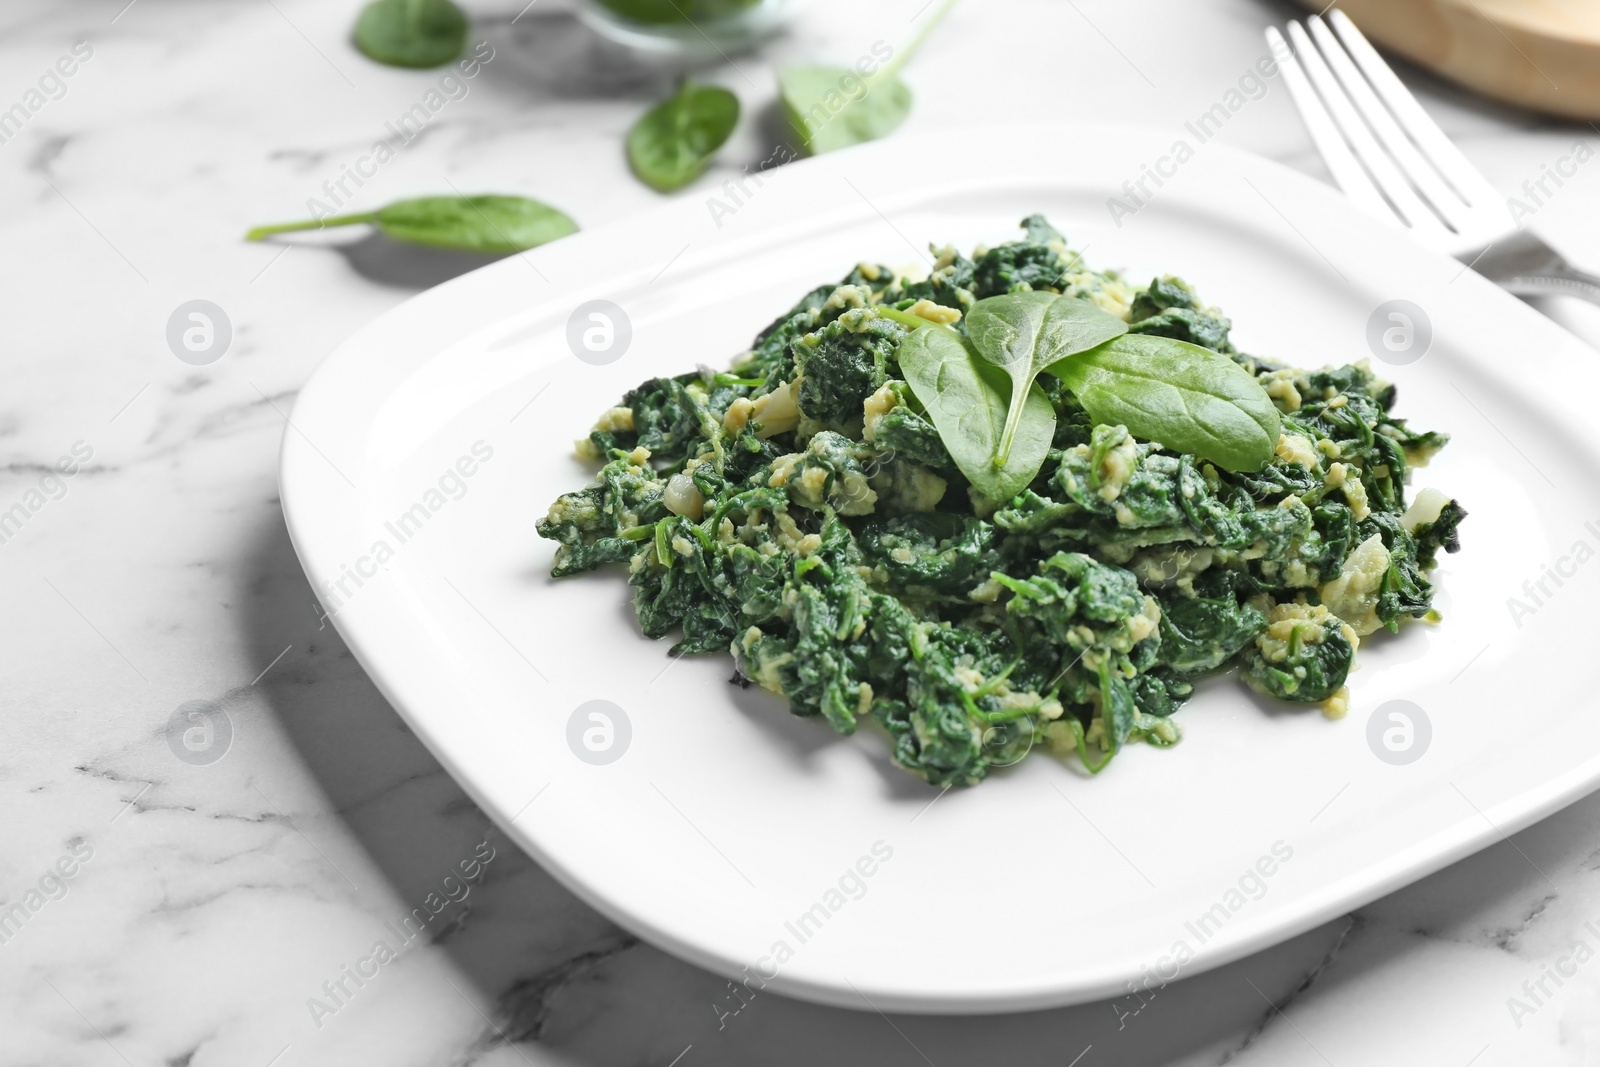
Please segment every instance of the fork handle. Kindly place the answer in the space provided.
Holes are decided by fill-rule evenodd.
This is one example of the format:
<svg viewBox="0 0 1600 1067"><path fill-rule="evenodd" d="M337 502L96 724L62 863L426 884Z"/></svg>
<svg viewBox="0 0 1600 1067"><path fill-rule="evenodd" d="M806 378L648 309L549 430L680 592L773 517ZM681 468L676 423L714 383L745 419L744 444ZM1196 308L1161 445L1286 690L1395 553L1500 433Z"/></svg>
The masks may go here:
<svg viewBox="0 0 1600 1067"><path fill-rule="evenodd" d="M1517 295L1569 295L1600 305L1600 276L1583 271L1568 264L1560 254L1529 232L1521 231L1491 246L1470 260L1475 270L1500 286Z"/></svg>
<svg viewBox="0 0 1600 1067"><path fill-rule="evenodd" d="M1570 295L1600 306L1600 276L1569 267L1560 272L1516 275L1498 282L1508 291L1518 295Z"/></svg>

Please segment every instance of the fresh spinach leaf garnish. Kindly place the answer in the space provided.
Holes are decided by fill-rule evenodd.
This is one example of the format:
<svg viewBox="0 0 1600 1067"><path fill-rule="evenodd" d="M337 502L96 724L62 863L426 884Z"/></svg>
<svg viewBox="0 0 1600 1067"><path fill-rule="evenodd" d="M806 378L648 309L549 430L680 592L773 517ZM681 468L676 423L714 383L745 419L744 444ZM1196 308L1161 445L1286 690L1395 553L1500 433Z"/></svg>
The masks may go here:
<svg viewBox="0 0 1600 1067"><path fill-rule="evenodd" d="M539 201L517 196L488 194L472 196L434 196L396 201L375 211L257 227L247 232L247 240L260 240L274 234L358 224L371 224L394 240L449 249L490 253L511 253L528 249L577 232L577 225L568 215Z"/></svg>
<svg viewBox="0 0 1600 1067"><path fill-rule="evenodd" d="M1194 344L1160 336L1128 334L1049 366L1047 370L1061 380L1097 423L1125 426L1134 436L1150 440L1178 452L1191 452L1232 472L1256 471L1272 460L1281 430L1279 412L1257 379L1231 359Z"/></svg>
<svg viewBox="0 0 1600 1067"><path fill-rule="evenodd" d="M962 472L991 499L1006 500L1028 484L1042 465L1055 426L1054 408L1035 402L1037 375L1045 371L1059 378L1096 423L1126 426L1132 434L1179 452L1190 452L1234 472L1256 471L1272 459L1280 432L1279 412L1256 379L1228 357L1190 343L1160 336L1128 334L1126 324L1086 300L1043 292L1024 291L976 301L965 316L966 337L949 328L923 325L913 315L881 307L878 312L913 328L897 356L908 381ZM1032 435L1027 447L1017 450L1022 436Z"/></svg>
<svg viewBox="0 0 1600 1067"><path fill-rule="evenodd" d="M966 317L967 334L979 356L1005 371L1011 380L1009 408L1004 430L993 459L996 466L1006 465L1029 386L1041 371L1060 360L1088 350L1127 332L1127 324L1089 301L1045 292L1025 291L977 301Z"/></svg>
<svg viewBox="0 0 1600 1067"><path fill-rule="evenodd" d="M898 72L957 1L948 0L927 19L916 35L882 65L863 74L866 57L854 68L812 65L786 68L778 72L779 95L785 118L801 140L799 147L814 155L880 139L898 127L910 112L913 92L898 76Z"/></svg>
<svg viewBox="0 0 1600 1067"><path fill-rule="evenodd" d="M429 68L441 66L457 58L464 47L468 28L468 18L452 0L375 0L362 10L355 25L353 38L357 48L371 59L387 65L411 68Z"/></svg>
<svg viewBox="0 0 1600 1067"><path fill-rule="evenodd" d="M902 374L933 423L956 465L980 492L994 501L1007 501L1027 486L1041 468L1050 447L1055 423L1054 411L1043 390L1030 380L1014 427L1008 458L995 462L1008 423L1009 393L1004 373L978 356L961 333L944 326L930 325L913 329L900 344L897 355Z"/></svg>
<svg viewBox="0 0 1600 1067"><path fill-rule="evenodd" d="M686 80L673 95L650 109L636 121L627 138L627 156L635 175L646 184L660 192L670 192L683 187L703 173L715 153L724 145L736 126L740 113L740 104L735 94L720 86L700 85Z"/></svg>

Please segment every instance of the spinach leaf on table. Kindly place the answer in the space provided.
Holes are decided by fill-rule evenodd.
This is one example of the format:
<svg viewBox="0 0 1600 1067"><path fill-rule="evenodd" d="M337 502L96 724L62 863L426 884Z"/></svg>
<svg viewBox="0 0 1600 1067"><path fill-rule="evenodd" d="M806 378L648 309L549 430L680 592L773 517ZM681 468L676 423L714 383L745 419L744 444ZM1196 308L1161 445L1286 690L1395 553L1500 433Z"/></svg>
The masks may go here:
<svg viewBox="0 0 1600 1067"><path fill-rule="evenodd" d="M1281 430L1278 410L1257 380L1230 358L1188 342L1152 335L1127 334L1048 366L1097 423L1125 426L1134 436L1159 443L1174 451L1194 453L1232 472L1256 471L1272 459Z"/></svg>
<svg viewBox="0 0 1600 1067"><path fill-rule="evenodd" d="M463 49L468 27L467 17L452 0L376 0L363 9L354 28L353 39L358 49L373 60L389 65L410 68L428 68L441 66L455 59Z"/></svg>
<svg viewBox="0 0 1600 1067"><path fill-rule="evenodd" d="M396 241L458 250L491 253L510 253L528 249L577 232L577 224L566 214L539 201L517 196L487 194L471 196L433 196L396 201L375 211L257 227L247 232L247 240L260 240L273 234L357 224L371 224Z"/></svg>
<svg viewBox="0 0 1600 1067"><path fill-rule="evenodd" d="M647 111L631 128L627 141L627 156L635 175L646 184L661 192L671 192L684 186L700 175L734 130L740 114L739 99L727 89L717 86L697 85L686 79L676 93Z"/></svg>
<svg viewBox="0 0 1600 1067"><path fill-rule="evenodd" d="M798 147L816 155L885 137L902 123L911 109L912 92L898 76L898 72L957 1L947 0L939 9L929 16L917 34L879 68L863 73L872 62L865 57L854 68L810 65L783 69L778 74L780 103L785 117L803 143Z"/></svg>
<svg viewBox="0 0 1600 1067"><path fill-rule="evenodd" d="M1052 442L1055 422L1054 410L1042 389L1030 381L1014 434L1009 456L1002 464L995 461L1007 421L1009 391L1004 373L978 356L956 330L930 324L913 329L899 345L897 356L902 375L927 412L957 467L981 493L995 501L1007 501L1027 486L1040 469Z"/></svg>
<svg viewBox="0 0 1600 1067"><path fill-rule="evenodd" d="M811 154L819 154L882 138L898 127L908 115L912 104L912 91L892 72L864 79L849 68L826 66L789 67L779 72L779 91L786 119L802 140L802 147ZM861 95L852 97L847 91L852 84Z"/></svg>
<svg viewBox="0 0 1600 1067"><path fill-rule="evenodd" d="M1089 301L1045 292L1025 291L981 300L974 304L966 317L967 333L980 357L1005 371L1011 380L1009 411L994 461L998 467L1006 464L1029 386L1041 371L1062 359L1093 348L1128 331L1127 324Z"/></svg>

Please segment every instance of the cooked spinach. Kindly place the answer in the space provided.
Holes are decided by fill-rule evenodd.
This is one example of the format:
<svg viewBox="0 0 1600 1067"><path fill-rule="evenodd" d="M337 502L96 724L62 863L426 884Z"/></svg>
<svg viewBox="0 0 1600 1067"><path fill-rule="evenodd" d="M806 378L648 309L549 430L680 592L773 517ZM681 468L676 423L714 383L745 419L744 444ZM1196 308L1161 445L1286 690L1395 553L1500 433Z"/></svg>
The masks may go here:
<svg viewBox="0 0 1600 1067"><path fill-rule="evenodd" d="M712 158L728 139L738 122L741 106L733 92L719 86L699 85L686 79L673 95L650 109L631 127L626 146L628 159L635 174L646 184L661 192L670 192L683 187L703 173Z"/></svg>
<svg viewBox="0 0 1600 1067"><path fill-rule="evenodd" d="M1392 414L1396 391L1363 363L1306 372L1238 352L1226 339L1227 319L1176 278L1141 286L1083 265L1045 220L1025 219L1025 236L970 256L937 248L932 273L914 280L872 263L806 293L723 372L703 370L643 382L601 417L578 450L601 465L593 484L558 498L537 531L558 543L552 572L559 577L625 562L641 628L652 637L679 634L673 653L731 650L744 676L847 735L869 721L886 734L896 764L934 784L972 784L1040 747L1097 771L1132 742L1168 747L1180 738L1176 716L1202 676L1232 667L1260 693L1342 715L1350 699L1345 682L1362 637L1430 615L1438 556L1459 550L1463 509L1440 493L1407 504L1409 478L1448 438L1414 429ZM1014 388L1027 386L1011 449L997 466ZM1089 300L1128 332L1073 308ZM1078 324L1049 340L1052 313ZM1039 353L1078 349L1038 371Z"/></svg>
<svg viewBox="0 0 1600 1067"><path fill-rule="evenodd" d="M395 240L443 248L490 253L510 253L528 249L576 232L577 226L569 216L548 205L523 197L490 194L473 196L434 196L397 201L375 211L256 227L247 232L246 240L261 240L274 234L358 224L370 224Z"/></svg>
<svg viewBox="0 0 1600 1067"><path fill-rule="evenodd" d="M389 65L410 68L429 68L441 66L457 58L464 47L468 26L467 16L452 0L376 0L361 10L352 36L358 49L375 61Z"/></svg>

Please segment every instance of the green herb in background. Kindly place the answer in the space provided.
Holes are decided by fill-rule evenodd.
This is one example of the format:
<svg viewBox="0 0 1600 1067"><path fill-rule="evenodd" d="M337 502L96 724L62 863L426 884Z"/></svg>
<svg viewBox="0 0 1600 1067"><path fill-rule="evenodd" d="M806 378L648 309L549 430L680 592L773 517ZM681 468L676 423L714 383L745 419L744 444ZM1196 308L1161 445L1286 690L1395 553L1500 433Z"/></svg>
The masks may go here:
<svg viewBox="0 0 1600 1067"><path fill-rule="evenodd" d="M803 142L800 147L816 155L885 137L902 123L911 108L912 92L898 77L898 72L957 1L947 1L925 21L920 31L882 66L865 73L861 70L865 60L854 68L823 66L802 66L783 69L778 74L780 99L787 121Z"/></svg>
<svg viewBox="0 0 1600 1067"><path fill-rule="evenodd" d="M1011 379L1010 409L995 458L996 466L1005 465L1029 385L1052 363L1095 347L1127 332L1127 324L1088 301L1035 290L978 301L966 318L967 333L980 357L1005 371Z"/></svg>
<svg viewBox="0 0 1600 1067"><path fill-rule="evenodd" d="M375 211L257 227L246 233L247 240L259 240L275 234L357 224L371 224L394 240L449 249L490 253L511 253L535 247L576 232L577 225L567 214L537 201L519 196L492 195L426 197L397 201Z"/></svg>
<svg viewBox="0 0 1600 1067"><path fill-rule="evenodd" d="M358 18L353 34L355 46L372 60L389 65L410 68L429 68L441 66L457 58L463 49L468 29L467 16L450 0L376 0L364 8Z"/></svg>
<svg viewBox="0 0 1600 1067"><path fill-rule="evenodd" d="M734 130L740 114L739 98L725 88L694 84L686 79L675 94L650 109L631 128L627 141L627 155L632 169L642 182L661 192L671 192L684 186L700 175Z"/></svg>
<svg viewBox="0 0 1600 1067"><path fill-rule="evenodd" d="M1254 472L1272 460L1281 430L1279 412L1257 379L1228 357L1188 342L1155 335L1126 335L1050 366L1047 371L1057 376L1098 424L1123 425L1136 437L1157 442L1177 452L1193 453L1233 472Z"/></svg>
<svg viewBox="0 0 1600 1067"><path fill-rule="evenodd" d="M760 5L761 0L599 0L603 5L621 17L637 23L655 25L714 21L735 16Z"/></svg>

